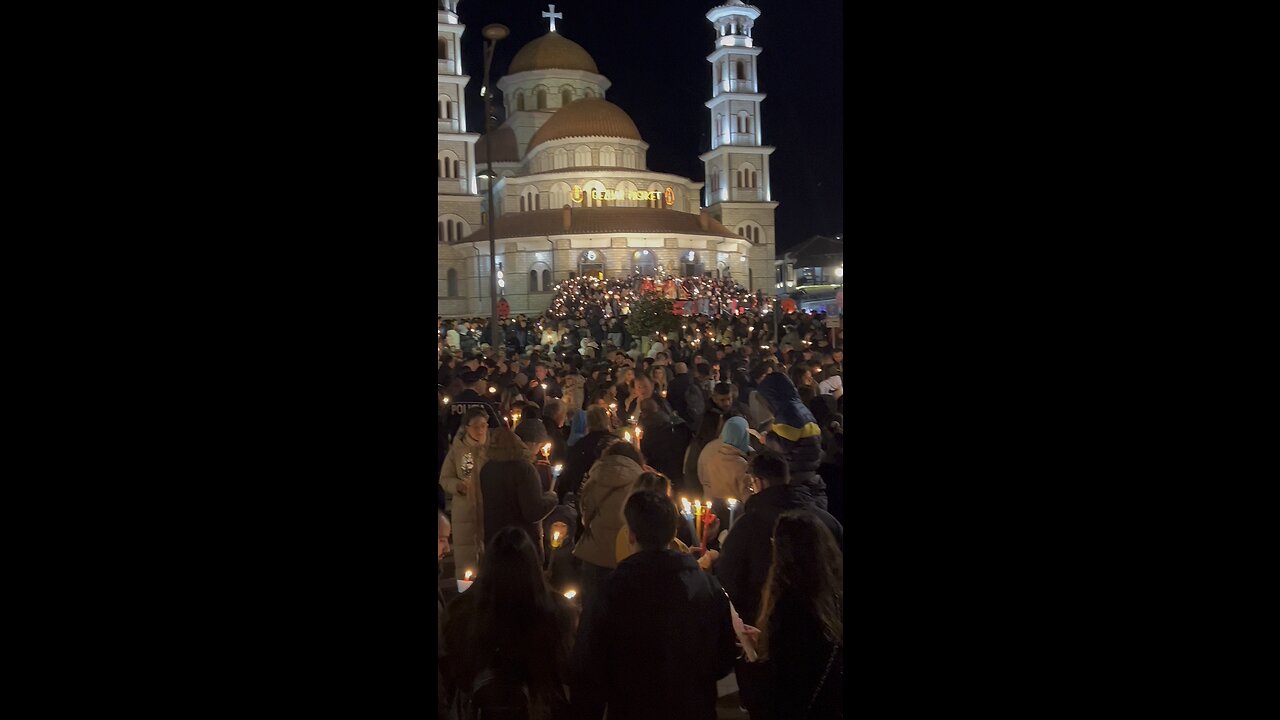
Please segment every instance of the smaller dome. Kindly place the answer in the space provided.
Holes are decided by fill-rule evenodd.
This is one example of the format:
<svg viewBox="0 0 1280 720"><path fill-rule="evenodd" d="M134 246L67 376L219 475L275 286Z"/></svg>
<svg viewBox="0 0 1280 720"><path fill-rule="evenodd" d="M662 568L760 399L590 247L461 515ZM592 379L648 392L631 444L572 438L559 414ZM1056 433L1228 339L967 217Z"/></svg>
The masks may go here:
<svg viewBox="0 0 1280 720"><path fill-rule="evenodd" d="M557 33L551 32L527 44L519 50L512 60L507 71L508 75L526 71L558 69L584 71L599 74L597 66L593 59L581 46Z"/></svg>
<svg viewBox="0 0 1280 720"><path fill-rule="evenodd" d="M643 141L638 129L629 115L615 104L600 98L583 98L574 101L557 111L538 130L532 137L528 146L529 151L546 141L577 137L615 137Z"/></svg>

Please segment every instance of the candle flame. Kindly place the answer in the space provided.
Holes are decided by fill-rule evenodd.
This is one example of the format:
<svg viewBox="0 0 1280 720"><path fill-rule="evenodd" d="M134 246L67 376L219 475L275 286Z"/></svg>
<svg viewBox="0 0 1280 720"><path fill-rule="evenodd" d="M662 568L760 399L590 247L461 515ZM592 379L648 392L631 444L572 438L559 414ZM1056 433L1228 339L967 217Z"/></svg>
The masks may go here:
<svg viewBox="0 0 1280 720"><path fill-rule="evenodd" d="M473 572L471 570L467 570L464 574L464 580L469 581L471 581L473 576Z"/></svg>
<svg viewBox="0 0 1280 720"><path fill-rule="evenodd" d="M563 468L563 464L556 464L553 469L556 474L557 472L557 474L561 472Z"/></svg>
<svg viewBox="0 0 1280 720"><path fill-rule="evenodd" d="M444 404L448 404L450 402L450 398L446 396L446 397L443 398L443 402Z"/></svg>
<svg viewBox="0 0 1280 720"><path fill-rule="evenodd" d="M542 447L542 451L544 455L549 455L551 450L552 444L548 442Z"/></svg>
<svg viewBox="0 0 1280 720"><path fill-rule="evenodd" d="M625 441L630 442L632 438L630 432L624 432L624 439Z"/></svg>
<svg viewBox="0 0 1280 720"><path fill-rule="evenodd" d="M496 393L497 391L496 387L490 386L487 390L491 393Z"/></svg>
<svg viewBox="0 0 1280 720"><path fill-rule="evenodd" d="M558 531L554 531L553 534L553 541L555 540L559 540L560 536L560 532Z"/></svg>
<svg viewBox="0 0 1280 720"><path fill-rule="evenodd" d="M564 598L572 600L578 593L574 590L569 590L564 593Z"/></svg>

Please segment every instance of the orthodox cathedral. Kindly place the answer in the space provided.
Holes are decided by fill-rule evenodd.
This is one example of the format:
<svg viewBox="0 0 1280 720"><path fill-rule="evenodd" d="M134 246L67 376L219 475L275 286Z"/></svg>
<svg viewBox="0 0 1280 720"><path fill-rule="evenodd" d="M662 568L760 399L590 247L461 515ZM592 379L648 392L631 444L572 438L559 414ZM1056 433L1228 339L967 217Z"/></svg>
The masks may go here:
<svg viewBox="0 0 1280 720"><path fill-rule="evenodd" d="M585 48L560 34L554 24L563 15L549 8L550 32L523 46L512 59L506 75L496 82L507 120L485 135L467 131L463 95L471 80L461 65L460 44L466 29L456 14L461 0L438 0L438 296L442 316L487 315L490 309L489 217L495 217L499 291L514 313L537 314L548 308L556 283L578 276L628 277L638 273L729 278L770 295L775 291L774 203L770 193L769 157L774 148L762 144L761 105L766 96L759 91L757 67L762 49L753 45L752 30L761 10L738 0L728 0L706 13L714 32L708 107L712 149L700 156L706 170L703 182L648 168L646 160L648 146L626 111L606 100L610 83ZM493 208L487 207L488 182L493 182Z"/></svg>

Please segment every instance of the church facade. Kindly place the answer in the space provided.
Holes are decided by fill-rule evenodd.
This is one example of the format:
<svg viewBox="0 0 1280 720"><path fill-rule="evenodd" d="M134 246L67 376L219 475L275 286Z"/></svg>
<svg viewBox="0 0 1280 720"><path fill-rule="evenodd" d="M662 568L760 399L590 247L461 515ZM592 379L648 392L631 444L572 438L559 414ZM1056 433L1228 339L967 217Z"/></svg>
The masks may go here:
<svg viewBox="0 0 1280 720"><path fill-rule="evenodd" d="M489 217L495 217L499 291L514 313L537 314L548 308L558 282L581 275L627 276L660 272L678 276L714 275L772 295L775 288L774 212L778 204L771 199L768 162L774 148L762 145L760 92L757 70L761 49L754 46L750 32L761 11L738 0L730 0L706 13L714 32L714 49L706 58L711 66L710 119L713 147L703 155L704 178L696 180L648 168L646 157L649 147L626 112L606 99L610 84L587 51L554 28L560 13L550 12L551 31L521 47L497 85L507 120L484 136L466 130L464 94L471 80L461 66L460 44L466 29L456 14L460 0L438 0L438 300L444 316L488 315L490 307ZM487 182L493 182L494 209L487 206ZM491 163L495 178L479 176Z"/></svg>

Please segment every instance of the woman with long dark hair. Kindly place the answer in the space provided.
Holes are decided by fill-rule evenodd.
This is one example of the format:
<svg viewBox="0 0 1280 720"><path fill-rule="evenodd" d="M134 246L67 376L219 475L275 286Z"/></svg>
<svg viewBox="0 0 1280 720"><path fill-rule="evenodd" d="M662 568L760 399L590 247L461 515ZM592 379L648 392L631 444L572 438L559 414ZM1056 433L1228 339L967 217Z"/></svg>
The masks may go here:
<svg viewBox="0 0 1280 720"><path fill-rule="evenodd" d="M831 531L811 512L791 511L779 516L774 533L772 563L763 593L757 628L749 628L748 634L757 635L756 650L761 660L772 665L771 718L843 718L843 615L842 554Z"/></svg>
<svg viewBox="0 0 1280 720"><path fill-rule="evenodd" d="M505 527L487 543L479 573L471 588L450 603L444 632L445 652L444 667L464 706L463 718L468 704L478 704L485 696L520 694L494 691L528 688L530 719L551 720L567 716L568 705L565 693L574 631L573 612L567 601L547 587L529 533L517 527Z"/></svg>

